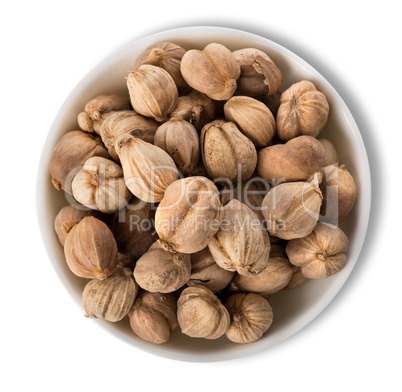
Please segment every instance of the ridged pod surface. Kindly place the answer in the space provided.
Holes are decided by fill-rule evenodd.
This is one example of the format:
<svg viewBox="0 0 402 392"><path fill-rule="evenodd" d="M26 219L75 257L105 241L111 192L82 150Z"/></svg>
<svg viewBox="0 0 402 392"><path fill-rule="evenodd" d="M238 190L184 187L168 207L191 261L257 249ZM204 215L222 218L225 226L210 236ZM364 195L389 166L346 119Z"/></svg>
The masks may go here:
<svg viewBox="0 0 402 392"><path fill-rule="evenodd" d="M215 100L227 100L233 95L237 87L236 81L240 75L240 67L231 51L223 45L215 43L211 43L205 47L202 51L193 49L186 52L181 61L181 71L184 78L191 87L205 94L209 97Z"/></svg>
<svg viewBox="0 0 402 392"><path fill-rule="evenodd" d="M68 193L72 194L71 184L75 175L81 168L88 159L94 156L98 156L108 158L109 156L108 152L102 143L101 138L96 135L81 131L70 131L61 137L57 143L51 156L49 167L52 179L52 183L57 190L63 190Z"/></svg>
<svg viewBox="0 0 402 392"><path fill-rule="evenodd" d="M112 233L106 224L99 220L93 217L86 217L73 227L67 236L65 242L64 250L67 264L73 273L80 277L94 279L105 279L115 271L118 259L118 253L117 246Z"/></svg>
<svg viewBox="0 0 402 392"><path fill-rule="evenodd" d="M144 116L153 118L157 121L162 122L166 120L169 113L176 107L178 98L178 91L174 81L168 72L161 68L153 65L145 65L140 66L136 71L130 73L127 78L127 86L129 91L131 103L136 112Z"/></svg>
<svg viewBox="0 0 402 392"><path fill-rule="evenodd" d="M178 119L171 119L160 126L157 130L155 136L154 144L168 153L174 160L178 169L185 177L192 173L200 158L200 148L199 137L197 132L193 125L186 121Z"/></svg>
<svg viewBox="0 0 402 392"><path fill-rule="evenodd" d="M139 294L129 314L130 324L132 329L141 339L157 344L163 344L169 340L171 332L178 326L177 317L177 302L176 297L172 294L152 293L144 291Z"/></svg>
<svg viewBox="0 0 402 392"><path fill-rule="evenodd" d="M272 244L268 261L266 266L261 273L255 276L245 276L237 274L235 277L231 286L240 291L252 292L264 295L270 295L284 288L290 280L293 274L293 267L290 263L283 248L276 244Z"/></svg>
<svg viewBox="0 0 402 392"><path fill-rule="evenodd" d="M229 310L231 321L230 326L225 335L232 341L236 343L250 343L261 338L264 333L268 330L272 323L273 319L273 314L272 309L268 301L261 296L253 293L237 293L229 297L225 303L225 307Z"/></svg>
<svg viewBox="0 0 402 392"><path fill-rule="evenodd" d="M132 110L126 110L124 111L119 111L111 113L104 121L100 129L100 135L104 144L113 160L117 162L120 162L118 155L115 150L114 144L118 137L123 134L129 134L153 145L155 133L160 124L154 120L140 115Z"/></svg>
<svg viewBox="0 0 402 392"><path fill-rule="evenodd" d="M191 272L191 263L189 255L169 252L163 249L159 242L155 242L145 254L139 258L135 266L134 275L136 281L140 287L150 292L170 293L177 290L181 287L185 285L190 278Z"/></svg>
<svg viewBox="0 0 402 392"><path fill-rule="evenodd" d="M170 251L181 253L195 253L205 248L209 242L219 229L222 218L221 204L218 189L212 181L204 177L189 177L176 181L167 188L165 194L156 211L155 218L155 226L161 242L164 248Z"/></svg>
<svg viewBox="0 0 402 392"><path fill-rule="evenodd" d="M190 87L186 82L181 74L180 67L181 60L186 51L185 49L178 45L171 42L161 42L149 47L142 53L138 57L135 63L135 69L144 64L154 65L162 68L171 75L178 89L180 94L184 94L190 91Z"/></svg>
<svg viewBox="0 0 402 392"><path fill-rule="evenodd" d="M216 120L204 126L201 133L201 151L203 162L209 177L222 183L233 182L239 179L245 181L251 177L257 165L257 154L255 146L246 136L242 134L234 123L221 120Z"/></svg>
<svg viewBox="0 0 402 392"><path fill-rule="evenodd" d="M152 144L143 141L130 135L125 134L119 137L115 144L115 149L119 156L123 170L126 185L131 192L133 194L141 200L149 203L153 203L161 201L165 191L168 186L179 178L177 168L172 158L162 149Z"/></svg>
<svg viewBox="0 0 402 392"><path fill-rule="evenodd" d="M258 154L258 161L257 170L259 175L267 181L273 183L287 181L299 181L309 179L312 175L323 167L325 160L325 150L321 143L316 138L309 136L300 136L291 140L284 144L278 144L261 149Z"/></svg>
<svg viewBox="0 0 402 392"><path fill-rule="evenodd" d="M193 337L209 339L216 339L225 334L230 324L230 317L228 311L212 291L203 286L189 287L183 290L178 301L178 307L177 316L180 327L183 333L189 336Z"/></svg>
<svg viewBox="0 0 402 392"><path fill-rule="evenodd" d="M317 175L311 182L294 182L281 184L271 189L265 197L262 204L262 212L266 219L268 232L272 235L287 240L304 237L310 234L316 225L318 220L323 197L319 187L319 179Z"/></svg>
<svg viewBox="0 0 402 392"><path fill-rule="evenodd" d="M325 95L318 90L312 82L304 80L294 84L282 93L281 98L281 104L278 110L277 117L277 133L280 139L286 141L301 135L307 135L317 137L327 121L329 110L329 105Z"/></svg>
<svg viewBox="0 0 402 392"><path fill-rule="evenodd" d="M221 228L208 244L209 249L217 264L224 269L231 271L236 271L240 274L248 276L258 275L264 269L267 264L270 250L270 241L268 233L262 226L258 217L251 209L244 204L234 199L224 206Z"/></svg>
<svg viewBox="0 0 402 392"><path fill-rule="evenodd" d="M233 52L233 54L241 68L241 74L238 80L238 86L236 92L237 95L244 95L252 97L265 96L271 96L278 90L282 82L282 73L267 54L255 48L245 48Z"/></svg>
<svg viewBox="0 0 402 392"><path fill-rule="evenodd" d="M76 174L72 183L72 189L74 198L86 207L106 213L113 213L125 207L132 197L132 194L126 186L124 181L122 168L112 160L100 157L92 157L86 161L81 170Z"/></svg>
<svg viewBox="0 0 402 392"><path fill-rule="evenodd" d="M236 96L229 99L224 106L225 119L236 124L241 132L251 140L256 147L265 147L269 145L275 133L276 128L275 119L269 108L261 102L253 98L245 96Z"/></svg>
<svg viewBox="0 0 402 392"><path fill-rule="evenodd" d="M131 109L130 102L125 98L123 98L115 94L108 95L100 95L91 100L86 104L83 112L78 115L78 124L82 130L89 132L99 133L104 120L108 117L111 112Z"/></svg>
<svg viewBox="0 0 402 392"><path fill-rule="evenodd" d="M108 321L115 322L119 321L127 315L133 304L138 292L138 287L132 276L132 272L129 268L125 268L118 266L113 274L103 280L93 279L85 286L82 296L85 312L88 317L104 319Z"/></svg>
<svg viewBox="0 0 402 392"><path fill-rule="evenodd" d="M335 225L319 222L311 234L303 238L291 240L285 249L291 263L301 268L301 272L308 278L314 278L323 279L331 276L343 269L346 264L347 258L346 254L349 244L349 240L343 231Z"/></svg>

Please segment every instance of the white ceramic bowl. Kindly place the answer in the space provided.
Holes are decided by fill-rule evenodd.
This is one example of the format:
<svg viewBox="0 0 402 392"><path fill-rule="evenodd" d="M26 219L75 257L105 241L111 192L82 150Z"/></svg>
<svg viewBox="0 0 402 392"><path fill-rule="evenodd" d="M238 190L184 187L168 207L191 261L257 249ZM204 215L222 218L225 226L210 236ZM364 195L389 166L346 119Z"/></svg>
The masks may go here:
<svg viewBox="0 0 402 392"><path fill-rule="evenodd" d="M295 82L305 79L312 81L320 91L324 92L330 104L330 113L328 122L321 136L329 138L336 145L340 158L340 162L345 164L354 177L357 187L357 199L352 214L340 225L350 239L347 265L342 271L328 279L310 281L303 287L278 293L272 296L270 301L274 312L274 321L270 329L259 341L244 345L232 343L224 337L213 341L192 338L182 335L179 328L174 331L169 342L162 345L154 345L139 339L130 329L127 318L118 323L111 323L101 320L92 321L116 337L139 349L161 356L179 360L192 361L216 361L234 358L264 350L289 337L304 327L318 315L332 300L344 284L356 263L364 241L370 212L371 188L369 166L363 141L353 117L342 99L331 85L319 73L303 60L285 48L265 38L242 31L226 28L206 26L208 27L186 27L162 32L145 37L117 50L86 75L71 92L60 109L50 130L43 149L37 181L37 211L40 228L51 262L59 278L81 310L76 312L79 318L84 312L81 301L81 293L88 280L79 278L71 273L65 262L63 250L53 230L53 221L60 208L67 203L65 195L55 190L50 181L49 162L52 151L60 137L67 132L78 128L76 119L86 102L100 94L116 93L127 96L125 80L128 70L132 69L136 57L147 47L160 41L172 41L186 48L202 48L209 43L218 42L233 50L248 47L258 48L266 52L281 70L283 75L282 91Z"/></svg>

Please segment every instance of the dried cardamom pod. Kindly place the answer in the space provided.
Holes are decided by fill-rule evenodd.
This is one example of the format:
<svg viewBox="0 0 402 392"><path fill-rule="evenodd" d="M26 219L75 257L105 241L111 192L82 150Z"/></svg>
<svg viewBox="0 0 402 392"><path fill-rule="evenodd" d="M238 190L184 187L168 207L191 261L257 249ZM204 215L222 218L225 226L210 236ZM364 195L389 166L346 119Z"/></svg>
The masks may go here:
<svg viewBox="0 0 402 392"><path fill-rule="evenodd" d="M116 140L115 147L116 151L119 156L122 166L126 185L133 195L146 202L153 203L161 201L165 191L168 186L179 178L177 168L172 158L165 151L158 147L127 134L123 134Z"/></svg>
<svg viewBox="0 0 402 392"><path fill-rule="evenodd" d="M71 229L65 240L64 252L67 264L73 273L80 277L103 280L113 273L116 268L118 260L118 253L117 246L112 233L106 224L99 220L90 216L83 219Z"/></svg>
<svg viewBox="0 0 402 392"><path fill-rule="evenodd" d="M240 131L252 141L256 147L265 147L269 145L275 133L276 128L275 119L273 115L266 105L259 101L250 97L244 96L236 96L229 99L224 106L225 119L236 124Z"/></svg>
<svg viewBox="0 0 402 392"><path fill-rule="evenodd" d="M118 137L123 134L129 134L146 142L153 144L155 133L160 124L154 120L140 115L134 111L126 110L124 111L119 111L111 113L104 121L100 129L100 135L104 144L113 160L119 163L120 161L118 156L114 148L114 144Z"/></svg>
<svg viewBox="0 0 402 392"><path fill-rule="evenodd" d="M177 302L176 298L173 294L151 293L143 291L137 297L132 308L129 313L130 325L135 334L143 340L158 344L164 343L168 341L171 333L178 325L176 313L177 313Z"/></svg>
<svg viewBox="0 0 402 392"><path fill-rule="evenodd" d="M261 338L264 333L268 330L272 323L273 319L273 315L272 308L267 300L260 295L253 293L238 293L230 296L225 303L225 306L229 312L231 321L230 326L226 332L228 339L236 343L251 343Z"/></svg>
<svg viewBox="0 0 402 392"><path fill-rule="evenodd" d="M140 287L150 292L170 293L185 285L190 278L191 272L191 263L189 255L169 252L163 249L159 242L155 242L145 254L139 258L135 266L134 275L136 281Z"/></svg>
<svg viewBox="0 0 402 392"><path fill-rule="evenodd" d="M282 93L281 98L281 104L278 110L277 117L277 134L281 140L287 141L301 135L307 135L317 137L322 129L325 125L328 119L329 107L328 101L323 93L319 92L313 83L309 81L304 80L290 86L287 90Z"/></svg>
<svg viewBox="0 0 402 392"><path fill-rule="evenodd" d="M134 198L126 207L115 214L113 218L112 231L118 247L119 252L128 257L136 260L142 256L157 239L158 237L156 233L154 224L155 216L155 211L153 208L151 203L147 203Z"/></svg>
<svg viewBox="0 0 402 392"><path fill-rule="evenodd" d="M160 238L160 242L166 250L181 253L195 253L205 248L209 242L219 229L222 218L221 204L219 198L219 193L217 188L213 182L204 177L189 177L173 182L166 190L163 198L157 208L155 216L155 227Z"/></svg>
<svg viewBox="0 0 402 392"><path fill-rule="evenodd" d="M276 244L272 244L267 265L262 271L261 273L255 276L245 276L237 274L234 279L231 288L235 291L254 292L263 295L270 295L284 288L290 280L293 274L293 267L290 263L283 248Z"/></svg>
<svg viewBox="0 0 402 392"><path fill-rule="evenodd" d="M178 91L175 82L169 73L162 68L152 65L145 64L140 66L136 71L130 73L127 78L127 85L130 95L131 104L136 112L147 117L151 117L160 122L167 120L168 114L176 107L178 98Z"/></svg>
<svg viewBox="0 0 402 392"><path fill-rule="evenodd" d="M210 339L216 339L225 334L230 324L230 318L229 313L217 297L207 288L203 286L189 287L183 290L178 301L178 308L177 312L178 322L183 333L189 336L194 337Z"/></svg>
<svg viewBox="0 0 402 392"><path fill-rule="evenodd" d="M244 204L234 199L229 202L223 209L223 217L220 229L207 245L217 264L224 269L231 271L237 271L239 274L249 276L258 275L265 267L268 261L270 249L270 241L268 233L263 228L257 215L248 207Z"/></svg>
<svg viewBox="0 0 402 392"><path fill-rule="evenodd" d="M186 121L178 119L171 119L159 127L156 132L154 144L168 153L174 160L179 170L185 177L192 173L200 158L200 150L199 137L197 132L193 125Z"/></svg>
<svg viewBox="0 0 402 392"><path fill-rule="evenodd" d="M91 100L86 104L83 112L78 115L78 124L82 130L89 132L99 133L103 122L107 117L110 112L116 111L127 110L131 109L130 101L115 94L110 95L100 95Z"/></svg>
<svg viewBox="0 0 402 392"><path fill-rule="evenodd" d="M94 156L98 156L108 158L109 154L103 145L100 137L83 131L71 131L62 136L57 143L50 159L50 171L52 178L52 183L57 190L63 190L68 193L72 194L71 184L74 177L88 159Z"/></svg>
<svg viewBox="0 0 402 392"><path fill-rule="evenodd" d="M234 271L228 271L220 267L215 261L208 248L206 248L198 252L191 255L191 276L187 284L189 286L203 285L215 293L225 288L231 281L234 275Z"/></svg>
<svg viewBox="0 0 402 392"><path fill-rule="evenodd" d="M80 221L84 218L88 216L93 216L98 219L103 221L107 220L107 216L98 211L91 210L83 206L77 204L76 206L68 205L62 208L57 215L54 222L54 229L62 246L64 246L65 240L70 230Z"/></svg>
<svg viewBox="0 0 402 392"><path fill-rule="evenodd" d="M180 94L185 94L189 92L191 88L186 82L181 74L180 67L181 60L186 51L185 49L171 42L161 42L149 47L141 54L140 54L135 63L135 69L144 64L154 65L162 68L168 72L174 80Z"/></svg>
<svg viewBox="0 0 402 392"><path fill-rule="evenodd" d="M259 175L267 181L273 183L277 183L280 181L296 181L307 180L316 172L322 168L325 161L325 150L321 143L313 137L309 136L300 136L291 140L284 144L278 144L261 149L258 154L258 163L257 170Z"/></svg>
<svg viewBox="0 0 402 392"><path fill-rule="evenodd" d="M74 198L86 207L106 213L112 213L117 211L124 207L131 200L132 195L124 183L123 172L120 166L111 160L100 157L92 157L86 161L81 170L76 174L72 183L72 190Z"/></svg>
<svg viewBox="0 0 402 392"><path fill-rule="evenodd" d="M320 169L323 176L320 186L323 196L323 201L320 213L320 220L328 223L337 224L345 219L349 214L353 208L356 198L356 186L353 177L345 167L345 165L338 166L336 165L330 165Z"/></svg>
<svg viewBox="0 0 402 392"><path fill-rule="evenodd" d="M205 167L210 178L222 182L233 182L238 179L245 181L251 177L257 165L257 153L254 145L247 137L242 134L234 123L220 120L216 120L203 127L201 134L201 153Z"/></svg>
<svg viewBox="0 0 402 392"><path fill-rule="evenodd" d="M176 108L169 114L170 119L176 118L190 122L196 129L199 133L203 127L203 126L215 119L215 102L206 95L196 90L192 90L188 95L179 96Z"/></svg>
<svg viewBox="0 0 402 392"><path fill-rule="evenodd" d="M241 74L237 84L238 84L236 92L237 95L244 95L252 97L256 97L264 95L273 95L279 88L282 82L282 75L280 70L276 66L270 57L265 53L260 50L253 48L245 48L233 52L234 57L239 64L241 69Z"/></svg>
<svg viewBox="0 0 402 392"><path fill-rule="evenodd" d="M184 78L191 87L205 94L209 97L215 100L226 100L230 98L235 91L237 86L236 81L240 75L240 67L231 51L223 45L215 43L211 43L205 47L202 51L193 49L186 52L183 57L181 63L181 71Z"/></svg>
<svg viewBox="0 0 402 392"><path fill-rule="evenodd" d="M343 231L335 225L319 222L314 229L311 234L303 238L296 239L289 241L286 250L290 262L296 266L300 267L302 272L305 277L323 279L331 276L343 269L346 264L347 258L346 254L349 244L349 240Z"/></svg>
<svg viewBox="0 0 402 392"><path fill-rule="evenodd" d="M138 292L138 287L132 276L132 271L128 268L117 266L116 271L104 280L93 279L85 286L82 297L84 307L87 317L104 319L111 322L117 322L127 315L133 304Z"/></svg>
<svg viewBox="0 0 402 392"><path fill-rule="evenodd" d="M317 173L311 182L294 182L281 184L271 189L265 197L262 204L263 210L262 210L267 222L267 229L271 235L287 240L304 237L310 234L313 230L317 223L322 202L322 194L319 187L320 177Z"/></svg>

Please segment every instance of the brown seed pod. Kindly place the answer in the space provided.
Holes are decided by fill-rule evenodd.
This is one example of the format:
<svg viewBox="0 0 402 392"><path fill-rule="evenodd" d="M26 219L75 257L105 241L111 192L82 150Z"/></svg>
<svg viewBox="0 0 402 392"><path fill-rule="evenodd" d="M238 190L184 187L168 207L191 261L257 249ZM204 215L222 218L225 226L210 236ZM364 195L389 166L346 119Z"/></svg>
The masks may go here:
<svg viewBox="0 0 402 392"><path fill-rule="evenodd" d="M98 219L103 221L107 219L105 215L98 211L91 210L78 204L75 206L69 205L62 208L57 215L54 222L54 229L62 246L64 246L65 240L69 232L72 228L74 226L84 218L88 216L93 216Z"/></svg>
<svg viewBox="0 0 402 392"><path fill-rule="evenodd" d="M170 293L177 290L181 287L185 285L190 278L191 272L191 263L189 255L165 251L159 243L155 242L145 254L138 259L134 271L134 278L140 287L150 292Z"/></svg>
<svg viewBox="0 0 402 392"><path fill-rule="evenodd" d="M127 78L127 85L130 95L131 104L136 112L147 117L151 117L160 122L167 120L168 114L176 107L178 98L178 91L174 81L170 74L162 68L146 64L141 66L135 71L130 73Z"/></svg>
<svg viewBox="0 0 402 392"><path fill-rule="evenodd" d="M282 93L281 100L281 104L278 110L277 117L277 133L280 139L286 141L301 135L307 135L317 137L327 121L329 110L329 104L324 94L318 91L313 83L305 80L291 85L287 90Z"/></svg>
<svg viewBox="0 0 402 392"><path fill-rule="evenodd" d="M191 255L191 276L187 284L189 286L203 285L215 293L225 288L230 282L234 276L234 272L223 269L216 263L208 248L206 248L201 251Z"/></svg>
<svg viewBox="0 0 402 392"><path fill-rule="evenodd" d="M272 323L273 319L273 313L269 302L260 295L253 293L238 293L230 296L225 303L225 306L229 312L231 321L229 329L225 332L228 339L236 343L251 343L261 338L264 333L268 330Z"/></svg>
<svg viewBox="0 0 402 392"><path fill-rule="evenodd" d="M193 49L186 52L183 57L181 63L181 71L184 78L191 87L205 94L209 97L215 100L226 100L230 98L235 91L237 86L236 81L240 75L240 67L231 51L221 44L211 43L205 47L202 51Z"/></svg>
<svg viewBox="0 0 402 392"><path fill-rule="evenodd" d="M244 96L236 96L229 99L224 106L225 119L236 124L240 131L252 141L256 147L264 147L268 146L274 136L276 127L275 120L273 115L267 106L253 98Z"/></svg>
<svg viewBox="0 0 402 392"><path fill-rule="evenodd" d="M254 97L265 95L273 95L279 88L282 82L282 74L268 55L260 50L253 48L246 48L232 52L236 60L240 64L241 72L240 78L238 80L238 86L236 92L237 95L244 95Z"/></svg>
<svg viewBox="0 0 402 392"><path fill-rule="evenodd" d="M116 152L118 153L122 166L126 185L133 195L146 202L153 203L161 201L165 191L168 186L179 178L177 168L173 160L165 151L158 147L127 134L123 134L117 139L115 145Z"/></svg>
<svg viewBox="0 0 402 392"><path fill-rule="evenodd" d="M281 181L294 181L307 180L316 172L321 169L325 161L325 152L324 148L318 140L310 136L300 136L289 141L285 144L279 144L261 149L258 154L258 161L257 170L259 175L267 181L273 183Z"/></svg>
<svg viewBox="0 0 402 392"><path fill-rule="evenodd" d="M170 118L177 118L189 122L200 132L203 126L215 119L215 102L204 94L196 90L192 90L188 95L180 96L176 107L169 115Z"/></svg>
<svg viewBox="0 0 402 392"><path fill-rule="evenodd" d="M92 157L86 161L81 170L76 174L72 183L72 189L74 198L80 203L89 208L97 210L106 213L112 213L117 211L124 207L131 200L132 195L124 183L123 172L120 166L111 160L100 157Z"/></svg>
<svg viewBox="0 0 402 392"><path fill-rule="evenodd" d="M170 251L189 254L198 252L206 247L219 228L222 218L221 204L219 198L219 193L214 183L205 177L188 177L174 182L166 189L165 194L156 211L155 218L155 226L161 242L165 249Z"/></svg>
<svg viewBox="0 0 402 392"><path fill-rule="evenodd" d="M155 212L151 204L134 198L126 207L115 214L114 217L112 227L112 231L118 247L119 252L128 257L136 260L142 256L157 239L158 237L155 230L154 223Z"/></svg>
<svg viewBox="0 0 402 392"><path fill-rule="evenodd" d="M178 322L183 333L191 337L211 339L216 339L225 334L230 324L230 318L229 313L217 297L207 288L203 286L189 287L183 290L178 301L178 308L177 312Z"/></svg>
<svg viewBox="0 0 402 392"><path fill-rule="evenodd" d="M323 196L323 201L320 213L320 220L326 222L331 223L336 225L347 217L353 208L356 198L356 186L353 178L344 165L339 166L335 165L330 165L322 168L323 179L320 186Z"/></svg>
<svg viewBox="0 0 402 392"><path fill-rule="evenodd" d="M111 322L117 322L127 315L133 304L138 292L138 286L134 281L132 275L132 271L128 268L117 266L116 271L104 280L93 279L85 286L82 297L84 307L87 317L104 319Z"/></svg>
<svg viewBox="0 0 402 392"><path fill-rule="evenodd" d="M71 230L67 236L65 242L64 251L67 264L73 273L77 276L92 279L105 279L115 271L118 259L118 255L117 246L112 233L106 224L99 220L90 216L83 219L76 225Z"/></svg>
<svg viewBox="0 0 402 392"><path fill-rule="evenodd" d="M129 314L130 322L130 326L137 336L144 340L152 343L161 344L168 341L171 333L178 325L176 313L177 311L177 300L173 294L151 293L143 291L138 296Z"/></svg>
<svg viewBox="0 0 402 392"><path fill-rule="evenodd" d="M309 279L310 278L305 277L302 272L300 267L293 266L293 273L291 278L288 283L284 288L285 289L293 289L299 287L300 287L306 283Z"/></svg>
<svg viewBox="0 0 402 392"><path fill-rule="evenodd" d="M154 120L140 115L134 111L125 110L111 113L104 121L100 129L100 135L104 144L113 160L119 163L120 161L114 147L114 144L118 137L123 134L129 134L146 142L153 144L155 133L160 124Z"/></svg>
<svg viewBox="0 0 402 392"><path fill-rule="evenodd" d="M290 262L296 266L300 267L303 275L309 278L314 278L325 279L342 270L346 263L347 259L346 253L348 248L349 242L347 237L343 231L336 226L331 224L319 222L311 234L304 238L296 239L289 241L286 250Z"/></svg>
<svg viewBox="0 0 402 392"><path fill-rule="evenodd" d="M210 178L224 183L236 181L238 179L245 181L251 177L257 165L257 153L254 145L247 137L242 134L234 123L220 120L216 120L203 127L201 134L201 152L205 168Z"/></svg>
<svg viewBox="0 0 402 392"><path fill-rule="evenodd" d="M317 223L322 202L322 194L319 187L320 179L318 173L311 182L296 182L281 184L271 189L265 197L262 204L263 210L262 210L267 222L267 228L270 234L285 240L304 237L311 233Z"/></svg>
<svg viewBox="0 0 402 392"><path fill-rule="evenodd" d="M127 110L131 109L130 101L115 94L110 95L100 95L90 101L86 104L83 112L78 115L78 124L82 130L89 132L99 133L103 122L108 116L110 112L116 111Z"/></svg>
<svg viewBox="0 0 402 392"><path fill-rule="evenodd" d="M284 249L280 246L272 243L268 263L261 273L255 276L248 276L236 275L234 279L232 288L236 291L238 290L246 292L252 292L264 295L270 295L284 288L290 280L293 274L293 267L289 262Z"/></svg>
<svg viewBox="0 0 402 392"><path fill-rule="evenodd" d="M108 158L109 154L103 145L100 137L81 131L71 131L62 136L57 143L51 157L49 166L53 185L58 190L63 190L68 193L72 194L71 184L75 175L81 168L88 159L94 156L98 156Z"/></svg>
<svg viewBox="0 0 402 392"><path fill-rule="evenodd" d="M171 120L161 125L156 132L154 144L164 150L173 158L179 170L185 177L192 173L200 158L200 146L198 134L193 125L186 121L178 119L171 119Z"/></svg>
<svg viewBox="0 0 402 392"><path fill-rule="evenodd" d="M325 160L323 166L327 166L331 165L336 164L339 162L338 154L333 144L330 140L323 138L318 138L317 140L321 143L324 148L325 152Z"/></svg>
<svg viewBox="0 0 402 392"><path fill-rule="evenodd" d="M249 208L244 204L234 199L229 202L223 209L223 217L220 229L207 245L214 259L219 266L229 271L236 271L240 274L248 276L258 275L264 269L267 264L270 250L270 242L268 233L263 228L257 215Z"/></svg>
<svg viewBox="0 0 402 392"><path fill-rule="evenodd" d="M135 63L135 69L138 69L142 65L146 64L160 67L167 71L173 79L177 87L180 94L185 94L189 92L191 88L186 82L181 74L180 67L181 60L186 51L185 49L171 42L161 42L149 47L142 53L138 57Z"/></svg>

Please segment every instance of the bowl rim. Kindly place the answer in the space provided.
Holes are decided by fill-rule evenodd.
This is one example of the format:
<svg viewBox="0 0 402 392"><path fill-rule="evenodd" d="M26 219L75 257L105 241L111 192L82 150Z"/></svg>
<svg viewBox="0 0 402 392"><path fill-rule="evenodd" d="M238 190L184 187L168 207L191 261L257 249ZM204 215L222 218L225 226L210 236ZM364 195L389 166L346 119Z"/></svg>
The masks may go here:
<svg viewBox="0 0 402 392"><path fill-rule="evenodd" d="M206 33L227 34L263 45L272 47L278 52L297 63L318 79L336 102L340 112L344 117L349 126L348 132L352 131L356 143L358 147L359 160L363 171L359 172L361 192L361 205L360 210L364 211L364 215L359 217L359 225L354 242L355 253L354 260L347 260L352 264L348 274L340 278L336 288L322 298L300 318L298 323L288 330L288 334L280 334L277 338L266 342L260 341L250 345L243 345L241 349L227 351L216 353L191 353L176 352L162 348L163 345L150 345L146 342L139 341L134 344L126 340L123 335L111 330L100 320L93 320L99 326L115 337L139 349L158 356L176 360L196 362L209 362L233 359L260 352L292 336L314 320L330 303L342 288L359 258L368 227L371 205L371 178L368 158L363 139L351 112L340 95L324 76L308 63L292 51L268 38L239 29L217 26L200 25L180 27L161 31L138 38L132 40L113 51L97 64L76 84L60 107L48 132L42 149L38 167L36 183L36 211L38 223L44 245L53 268L60 281L78 307L82 310L82 304L73 297L71 293L72 285L57 262L55 253L52 249L53 235L53 227L48 227L47 222L43 217L47 212L47 203L45 192L45 184L49 179L48 165L53 147L57 141L56 134L63 121L65 108L71 105L90 82L97 77L112 59L115 54L123 51L130 45L143 43L149 41L155 42L168 40L167 36L181 35L185 37L187 33Z"/></svg>

